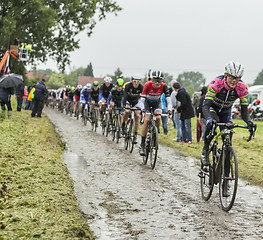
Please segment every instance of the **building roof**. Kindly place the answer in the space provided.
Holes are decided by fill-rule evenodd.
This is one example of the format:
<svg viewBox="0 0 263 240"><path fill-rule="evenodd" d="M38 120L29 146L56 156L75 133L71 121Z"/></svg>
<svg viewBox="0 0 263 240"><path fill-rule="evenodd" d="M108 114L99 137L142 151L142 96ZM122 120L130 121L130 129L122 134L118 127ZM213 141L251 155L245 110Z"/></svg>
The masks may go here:
<svg viewBox="0 0 263 240"><path fill-rule="evenodd" d="M49 80L50 76L46 74L40 74L36 72L28 72L25 74L28 78L29 79L30 79L34 77L38 77L42 79L42 78L46 80L47 82Z"/></svg>
<svg viewBox="0 0 263 240"><path fill-rule="evenodd" d="M103 78L99 78L87 76L79 76L78 79L78 85L82 85L83 86L87 84L88 83L94 83L92 82L97 81L99 82L103 81Z"/></svg>

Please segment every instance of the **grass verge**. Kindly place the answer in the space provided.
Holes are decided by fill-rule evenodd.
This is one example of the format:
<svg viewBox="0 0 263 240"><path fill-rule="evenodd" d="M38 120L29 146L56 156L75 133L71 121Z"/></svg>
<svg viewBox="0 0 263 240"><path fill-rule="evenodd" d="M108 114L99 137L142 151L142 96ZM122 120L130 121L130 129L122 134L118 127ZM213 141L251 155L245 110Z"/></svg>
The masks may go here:
<svg viewBox="0 0 263 240"><path fill-rule="evenodd" d="M89 229L84 216L80 211L77 201L74 195L73 184L68 171L61 157L65 147L56 133L54 127L47 117L37 118L30 118L30 111L14 112L12 120L5 119L0 124L0 147L1 151L0 162L0 239L63 239L95 239Z"/></svg>
<svg viewBox="0 0 263 240"><path fill-rule="evenodd" d="M257 185L263 187L263 164L261 152L262 151L263 133L263 122L256 122L257 126L258 125L255 138L248 142L245 140L248 138L249 134L248 130L244 129L235 129L235 133L233 139L233 145L235 150L236 150L238 161L239 177L245 180L250 184ZM191 145L182 143L178 143L172 140L176 138L176 129L172 129L172 124L170 121L168 135L164 135L162 132L159 136L159 142L168 146L175 148L188 155L196 158L200 160L201 152L203 145L203 141L197 142L196 137L196 118L193 118L191 124L192 122L192 135L193 141ZM244 125L245 123L241 120L234 120L235 123Z"/></svg>

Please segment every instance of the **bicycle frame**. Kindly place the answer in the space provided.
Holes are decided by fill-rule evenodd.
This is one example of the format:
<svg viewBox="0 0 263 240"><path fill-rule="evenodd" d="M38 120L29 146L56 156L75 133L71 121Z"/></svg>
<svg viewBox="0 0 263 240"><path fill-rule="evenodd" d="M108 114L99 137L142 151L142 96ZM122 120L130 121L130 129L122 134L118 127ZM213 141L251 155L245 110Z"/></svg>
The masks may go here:
<svg viewBox="0 0 263 240"><path fill-rule="evenodd" d="M209 147L208 158L212 152L212 155L210 159L210 164L201 168L199 175L201 184L201 188L202 198L206 201L210 199L213 189L213 185L219 183L219 195L221 206L224 211L229 211L232 207L234 203L236 195L237 190L238 178L238 166L237 157L234 149L231 142L232 136L234 133L234 128L243 128L248 129L248 127L243 125L239 125L231 123L217 123L214 124L210 133L207 137L212 138L211 143ZM217 156L218 137L223 137L222 150L218 157ZM256 127L250 131L250 135L247 141L250 141L255 132ZM225 127L220 131L217 135L216 130L217 126Z"/></svg>
<svg viewBox="0 0 263 240"><path fill-rule="evenodd" d="M225 128L226 129L221 130L212 140L213 143L211 149L213 149L213 166L215 167L214 182L216 184L218 183L220 179L220 175L222 167L222 159L221 155L226 154L226 152L231 143L230 135L234 133L233 129L229 129ZM216 157L218 146L218 138L223 137L221 136L225 136L222 146L222 151L220 155L219 154L219 159L217 159L217 155Z"/></svg>

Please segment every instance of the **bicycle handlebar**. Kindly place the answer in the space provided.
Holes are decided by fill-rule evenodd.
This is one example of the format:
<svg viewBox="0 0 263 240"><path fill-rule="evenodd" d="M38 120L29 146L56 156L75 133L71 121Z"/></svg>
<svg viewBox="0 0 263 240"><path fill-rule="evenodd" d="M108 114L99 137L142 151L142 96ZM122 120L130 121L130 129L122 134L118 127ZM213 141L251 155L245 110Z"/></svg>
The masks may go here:
<svg viewBox="0 0 263 240"><path fill-rule="evenodd" d="M250 133L249 138L247 140L248 143L252 138L252 136L254 140L255 136L256 126L252 126L254 127L250 130L248 126L246 125L242 125L231 123L215 123L217 124L213 124L212 132L213 131L214 133L215 128L218 126L223 126L230 130L230 129L239 128L249 129Z"/></svg>

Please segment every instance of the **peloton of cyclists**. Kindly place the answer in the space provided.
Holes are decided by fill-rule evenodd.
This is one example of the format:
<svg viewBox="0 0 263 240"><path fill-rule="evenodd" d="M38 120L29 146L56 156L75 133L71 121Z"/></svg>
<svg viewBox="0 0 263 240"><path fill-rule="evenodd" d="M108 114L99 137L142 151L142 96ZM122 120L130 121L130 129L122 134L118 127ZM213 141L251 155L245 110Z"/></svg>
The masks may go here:
<svg viewBox="0 0 263 240"><path fill-rule="evenodd" d="M168 113L171 113L172 109L172 106L168 87L163 81L164 76L162 72L160 71L154 71L151 76L151 80L145 83L140 99L136 107L140 107L142 111L148 112L148 114L151 110L152 107L154 114L159 115L156 119L156 124L158 129L159 129L160 123L160 115L162 112L161 101L161 97L163 93L165 94L167 105ZM141 139L140 151L140 155L144 156L145 154L145 143L147 131L150 120L150 117L147 113L145 116L144 122L142 126Z"/></svg>
<svg viewBox="0 0 263 240"><path fill-rule="evenodd" d="M143 89L143 85L141 83L141 76L138 74L136 74L131 77L131 82L130 82L125 85L123 97L122 101L122 105L126 107L127 108L135 107L136 103L137 104ZM134 141L136 144L137 140L137 133L141 118L141 111L137 109L134 113L135 123L135 132ZM125 109L123 116L122 129L122 133L125 134L125 124L128 118L130 111L129 109Z"/></svg>

